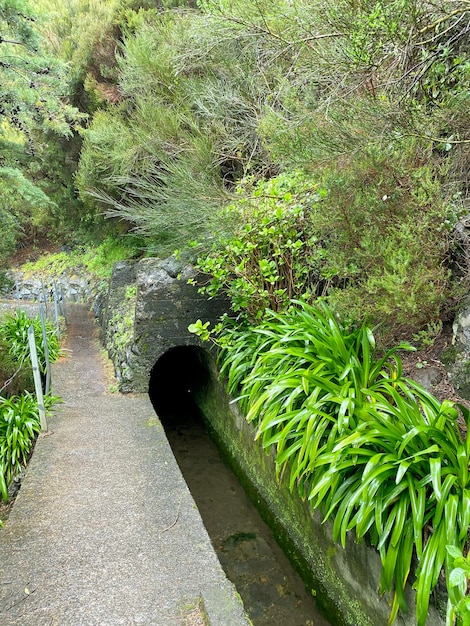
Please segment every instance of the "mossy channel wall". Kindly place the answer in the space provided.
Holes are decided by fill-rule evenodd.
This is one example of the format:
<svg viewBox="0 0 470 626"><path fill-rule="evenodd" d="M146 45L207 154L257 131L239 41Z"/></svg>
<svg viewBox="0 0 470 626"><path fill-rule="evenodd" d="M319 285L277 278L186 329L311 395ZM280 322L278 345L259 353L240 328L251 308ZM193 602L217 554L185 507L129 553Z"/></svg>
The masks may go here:
<svg viewBox="0 0 470 626"><path fill-rule="evenodd" d="M166 262L146 260L134 266L119 265L111 285L110 293L101 317L104 337L113 338L110 353L121 379L121 389L125 391L148 392L152 372L160 359L171 350L182 347L197 352L201 370L194 376L192 393L211 432L223 454L275 533L279 541L301 573L323 612L335 626L386 626L388 618L390 598L379 597L380 560L376 551L364 542L357 544L351 532L345 549L332 540L331 524L322 524L318 513L313 514L309 505L288 489L287 481L276 481L274 457L255 440L255 431L228 396L216 370L213 352L187 331L187 325L200 317L205 320L217 317L223 308L223 303L203 302L195 287L188 286L187 279L193 272L172 267L170 271ZM397 619L397 626L414 626L414 591L408 590L410 613ZM432 605L426 626L442 626L446 623ZM126 315L124 346L117 335L119 313ZM174 376L178 377L188 369L183 362L175 367ZM185 349L179 352L184 362Z"/></svg>
<svg viewBox="0 0 470 626"><path fill-rule="evenodd" d="M378 594L378 584L381 569L379 557L376 550L363 543L356 543L351 532L345 549L339 544L333 541L330 523L322 524L317 512L313 513L308 503L302 501L296 494L289 491L287 481L276 481L274 455L264 450L259 442L255 441L255 431L226 393L211 358L207 355L207 366L209 371L208 384L197 393L196 399L212 434L226 458L237 474L269 525L273 528L278 540L302 575L312 593L316 595L318 605L332 624L342 626L386 626L388 617L390 598L380 598ZM414 591L408 590L410 614L398 617L396 624L402 626L415 625L414 610ZM435 608L431 606L427 626L437 626L445 623Z"/></svg>

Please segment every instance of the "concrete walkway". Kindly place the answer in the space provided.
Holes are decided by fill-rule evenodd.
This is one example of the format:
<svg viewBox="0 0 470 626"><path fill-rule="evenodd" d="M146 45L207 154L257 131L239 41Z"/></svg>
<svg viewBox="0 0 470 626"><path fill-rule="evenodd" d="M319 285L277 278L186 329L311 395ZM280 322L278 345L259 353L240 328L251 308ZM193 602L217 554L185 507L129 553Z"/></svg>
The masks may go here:
<svg viewBox="0 0 470 626"><path fill-rule="evenodd" d="M176 464L162 428L146 396L126 396L108 393L93 319L85 307L77 305L69 310L68 354L53 368L53 392L65 400L49 420L49 432L39 438L19 494L4 529L0 531L0 626L113 626L124 625L171 626L176 625L245 626L249 623L232 585L225 577L191 496ZM201 599L207 616L204 622L193 609Z"/></svg>

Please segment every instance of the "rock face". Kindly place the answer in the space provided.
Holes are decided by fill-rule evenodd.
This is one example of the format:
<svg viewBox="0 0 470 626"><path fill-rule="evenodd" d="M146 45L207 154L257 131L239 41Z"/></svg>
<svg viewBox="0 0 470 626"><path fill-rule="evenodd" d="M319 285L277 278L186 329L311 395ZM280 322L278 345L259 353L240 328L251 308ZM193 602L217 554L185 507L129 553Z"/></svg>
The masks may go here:
<svg viewBox="0 0 470 626"><path fill-rule="evenodd" d="M455 320L453 330L454 330L453 345L443 356L450 380L463 398L470 399L470 296L463 301Z"/></svg>
<svg viewBox="0 0 470 626"><path fill-rule="evenodd" d="M203 345L199 339L188 331L188 326L198 319L215 324L221 314L228 311L228 302L221 299L208 299L198 294L198 288L206 278L190 266L179 263L175 258L165 260L147 259L117 263L114 269L106 304L101 308L100 319L106 347L114 364L121 392L147 392L151 370L161 355L176 346ZM188 284L188 279L192 279L193 284Z"/></svg>
<svg viewBox="0 0 470 626"><path fill-rule="evenodd" d="M13 285L12 289L3 296L13 300L26 301L36 301L41 302L52 301L54 290L56 290L60 297L69 302L86 302L91 298L94 288L89 279L77 276L69 276L65 274L53 281L46 279L30 278L19 272L10 272L9 277Z"/></svg>
<svg viewBox="0 0 470 626"><path fill-rule="evenodd" d="M433 387L441 382L443 378L443 374L439 368L431 366L421 369L415 369L412 373L412 379L421 385L428 390L432 390Z"/></svg>

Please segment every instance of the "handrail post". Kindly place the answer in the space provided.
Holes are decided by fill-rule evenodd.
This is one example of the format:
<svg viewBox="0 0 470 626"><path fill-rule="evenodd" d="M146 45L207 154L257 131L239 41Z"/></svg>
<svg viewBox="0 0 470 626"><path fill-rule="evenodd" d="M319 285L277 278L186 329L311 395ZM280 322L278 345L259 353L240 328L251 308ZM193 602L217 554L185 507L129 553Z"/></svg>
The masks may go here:
<svg viewBox="0 0 470 626"><path fill-rule="evenodd" d="M51 368L50 363L48 342L46 325L45 316L45 312L42 306L40 304L39 309L42 332L43 343L45 360L46 378L45 387L45 395L49 395L48 394L50 390L51 380Z"/></svg>
<svg viewBox="0 0 470 626"><path fill-rule="evenodd" d="M28 330L28 339L30 351L30 355L37 399L41 428L43 432L48 430L44 401L39 365L37 354L33 325L31 325Z"/></svg>

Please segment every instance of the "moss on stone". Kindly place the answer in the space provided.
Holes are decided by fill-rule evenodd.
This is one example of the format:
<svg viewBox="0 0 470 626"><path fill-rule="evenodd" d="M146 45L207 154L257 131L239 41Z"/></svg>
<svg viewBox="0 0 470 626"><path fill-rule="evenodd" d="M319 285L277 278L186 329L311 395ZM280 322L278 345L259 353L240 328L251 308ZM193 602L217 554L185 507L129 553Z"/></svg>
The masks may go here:
<svg viewBox="0 0 470 626"><path fill-rule="evenodd" d="M442 362L445 366L449 366L453 364L457 360L459 353L456 347L457 346L451 345L443 352L440 358Z"/></svg>

